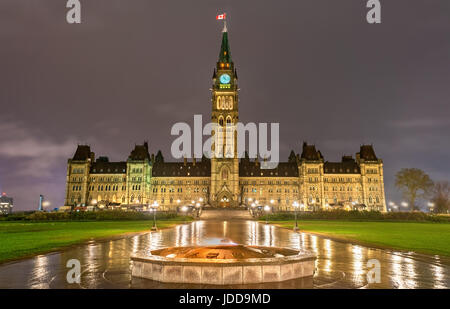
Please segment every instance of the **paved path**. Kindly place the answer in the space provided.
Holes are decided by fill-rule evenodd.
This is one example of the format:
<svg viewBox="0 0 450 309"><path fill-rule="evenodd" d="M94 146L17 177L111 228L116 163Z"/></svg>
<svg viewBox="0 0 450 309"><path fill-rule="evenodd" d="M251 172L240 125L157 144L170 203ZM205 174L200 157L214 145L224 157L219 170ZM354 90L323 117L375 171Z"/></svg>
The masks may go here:
<svg viewBox="0 0 450 309"><path fill-rule="evenodd" d="M232 210L222 209L205 209L202 211L201 218L203 220L251 220L252 218L248 210L238 210L230 209Z"/></svg>

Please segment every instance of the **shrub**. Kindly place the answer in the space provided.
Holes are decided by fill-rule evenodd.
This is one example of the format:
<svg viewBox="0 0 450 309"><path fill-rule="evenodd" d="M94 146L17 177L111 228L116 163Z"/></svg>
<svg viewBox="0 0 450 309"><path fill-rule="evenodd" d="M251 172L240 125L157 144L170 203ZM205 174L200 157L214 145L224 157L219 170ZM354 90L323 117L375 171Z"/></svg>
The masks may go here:
<svg viewBox="0 0 450 309"><path fill-rule="evenodd" d="M333 210L331 211L301 212L298 212L297 216L299 220L337 220L370 221L404 221L427 222L450 222L450 217L423 213L424 212L393 212L383 213L376 211L355 211ZM259 219L265 220L278 221L295 220L295 212L280 212L272 214L263 216Z"/></svg>
<svg viewBox="0 0 450 309"><path fill-rule="evenodd" d="M0 217L0 221L17 221L21 220L26 221L105 221L128 220L153 220L153 214L144 212L133 212L117 210L104 210L106 211L90 212L43 212L21 213L13 214ZM157 212L156 216L157 220L183 220L186 218L180 216L174 212Z"/></svg>

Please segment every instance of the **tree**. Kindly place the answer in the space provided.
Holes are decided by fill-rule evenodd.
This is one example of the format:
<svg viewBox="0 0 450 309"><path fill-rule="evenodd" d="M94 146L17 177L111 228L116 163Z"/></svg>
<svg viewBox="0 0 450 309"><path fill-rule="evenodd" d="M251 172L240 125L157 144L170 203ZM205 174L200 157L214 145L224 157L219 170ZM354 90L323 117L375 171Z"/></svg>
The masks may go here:
<svg viewBox="0 0 450 309"><path fill-rule="evenodd" d="M416 204L416 200L420 198L424 199L430 196L432 192L434 186L433 182L430 178L426 173L419 169L413 168L403 168L396 174L395 185L398 189L402 191L403 198L408 201L412 211L418 208Z"/></svg>
<svg viewBox="0 0 450 309"><path fill-rule="evenodd" d="M432 201L434 203L434 207L433 211L437 213L448 213L450 210L450 183L447 181L443 181L435 184L433 192L433 196Z"/></svg>

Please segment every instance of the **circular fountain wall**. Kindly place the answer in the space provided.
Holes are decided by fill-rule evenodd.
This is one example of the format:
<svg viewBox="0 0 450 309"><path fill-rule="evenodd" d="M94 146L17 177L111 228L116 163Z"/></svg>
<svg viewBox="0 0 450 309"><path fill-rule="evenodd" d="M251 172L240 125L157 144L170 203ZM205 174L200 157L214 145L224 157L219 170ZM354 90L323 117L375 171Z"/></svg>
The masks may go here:
<svg viewBox="0 0 450 309"><path fill-rule="evenodd" d="M132 276L150 279L162 282L178 283L209 284L223 285L277 282L311 276L313 275L316 256L308 252L276 247L248 246L234 245L174 247L160 249L151 251L150 254L138 254L131 257L132 263Z"/></svg>

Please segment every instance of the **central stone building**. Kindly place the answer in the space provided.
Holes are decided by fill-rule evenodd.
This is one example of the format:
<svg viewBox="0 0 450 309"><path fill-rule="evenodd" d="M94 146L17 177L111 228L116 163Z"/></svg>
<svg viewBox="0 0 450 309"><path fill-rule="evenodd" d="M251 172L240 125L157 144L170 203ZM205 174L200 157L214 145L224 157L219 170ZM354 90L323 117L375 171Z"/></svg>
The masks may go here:
<svg viewBox="0 0 450 309"><path fill-rule="evenodd" d="M135 146L126 161L110 163L107 157L96 157L88 145L79 145L73 157L68 162L65 205L73 207L80 206L92 206L123 209L136 208L144 210L151 204L157 203L162 210L171 210L183 205L191 205L199 203L216 207L236 207L253 205L269 205L277 210L286 211L293 210L293 203L298 202L303 211L336 208L386 211L383 175L383 161L376 156L372 145L362 145L355 158L345 155L340 162L327 162L314 145L303 144L301 154L296 154L292 151L287 162L281 162L275 169L262 169L258 159L250 160L247 155L239 161L237 151L237 134L235 128L239 120L238 76L231 55L226 26L223 31L219 58L212 77L211 123L218 124L213 131L214 139L211 160L205 157L182 162L165 162L161 151L154 155L150 155L147 143Z"/></svg>

